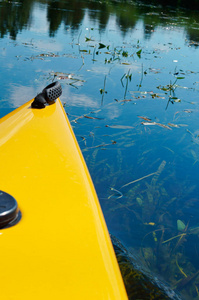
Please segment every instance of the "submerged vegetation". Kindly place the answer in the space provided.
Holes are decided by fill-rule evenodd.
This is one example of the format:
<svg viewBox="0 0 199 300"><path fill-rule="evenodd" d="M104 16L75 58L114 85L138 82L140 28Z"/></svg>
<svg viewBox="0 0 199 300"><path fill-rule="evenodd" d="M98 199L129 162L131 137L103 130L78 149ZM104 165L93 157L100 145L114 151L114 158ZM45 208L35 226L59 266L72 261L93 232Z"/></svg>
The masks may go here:
<svg viewBox="0 0 199 300"><path fill-rule="evenodd" d="M127 292L129 299L143 299L150 300L154 299L165 300L173 299L174 300L180 300L180 298L177 293L176 293L163 282L156 277L155 277L149 272L140 267L139 263L137 262L138 258L134 254L130 252L113 236L111 236L114 248L119 264L122 275L124 279L124 282L127 288Z"/></svg>
<svg viewBox="0 0 199 300"><path fill-rule="evenodd" d="M72 124L75 124L75 130L79 137L79 142L96 186L107 222L111 231L116 232L118 236L141 260L141 264L165 280L176 293L181 293L188 298L195 299L199 298L199 275L198 271L199 263L199 222L190 208L197 209L197 198L198 188L197 183L192 181L192 176L188 173L181 179L178 169L187 158L186 166L191 164L194 175L198 167L198 149L192 146L198 142L197 132L193 133L188 129L191 124L188 118L198 106L197 102L187 100L180 90L187 90L198 94L198 89L181 85L189 74L194 76L198 72L174 68L167 78L173 77L166 82L153 86L151 77L151 90L144 90L147 76L157 76L162 70L149 68L144 61L139 62L138 75L135 82L135 72L132 68L134 57L117 49L112 52L110 45L103 47L104 54L112 59L105 59L105 65L127 65L127 69L118 80L118 84L121 97L107 103L109 92L108 85L113 70L109 68L103 82L103 86L100 90L102 97L100 108L89 112L90 124L83 121L87 115L73 116L69 114ZM126 271L125 254L122 259L119 254L118 258L128 290L137 276L135 269L131 269L130 274ZM154 109L160 100L163 105L164 114L160 113L159 118L150 108L150 104ZM113 111L120 109L119 117L111 119L106 113ZM187 104L192 105L195 109L185 109ZM102 50L97 54L99 59L103 54ZM159 296L150 295L153 299ZM183 146L183 156L180 150ZM168 110L170 115L165 117ZM132 173L132 180L128 179ZM126 252L126 261L129 256ZM128 63L125 61L128 56ZM149 101L154 101L151 105ZM142 106L146 104L146 109ZM139 115L141 111L144 115ZM142 47L143 54L145 49Z"/></svg>
<svg viewBox="0 0 199 300"><path fill-rule="evenodd" d="M168 282L174 291L181 292L187 297L193 299L197 299L199 295L198 291L199 285L199 274L198 270L199 262L199 226L192 225L198 220L192 220L193 216L186 213L189 208L197 205L197 197L192 196L197 192L197 186L189 183L185 180L179 183L174 170L168 170L168 162L157 159L154 165L158 165L156 171L126 183L119 187L117 182L121 182L120 178L125 176L126 169L124 166L124 156L120 147L117 151L116 163L110 164L110 159L100 159L100 148L96 147L93 151L91 156L86 157L97 187L100 186L99 190L102 189L102 185L109 186L109 194L106 199L101 196L101 200L108 223L115 224L113 231L117 231L122 232L120 239L128 241L131 251L139 257L138 264L145 266L147 270L153 270L153 273L158 274ZM135 169L141 168L146 153L142 153L138 165ZM137 278L135 269L133 269L131 276ZM126 279L129 285L127 289L131 287L129 280L129 273ZM124 146L128 146L127 132ZM126 268L123 260L120 268ZM103 145L103 149L108 149L106 147L110 145ZM114 137L117 142L121 139ZM128 260L128 253L125 258ZM88 148L89 153L92 150Z"/></svg>
<svg viewBox="0 0 199 300"><path fill-rule="evenodd" d="M192 182L191 177L188 173L181 180L179 172L176 167L181 165L187 157L195 173L198 168L198 150L193 145L198 143L198 137L197 132L193 133L189 130L191 124L185 116L191 115L195 110L178 108L179 104L191 105L195 108L198 104L193 101L188 101L181 91L185 89L198 94L197 88L188 88L182 84L188 75L193 76L198 73L174 69L172 73L167 78L172 77L167 82L154 86L151 79L151 90L145 88L147 76L161 76L161 70L149 68L143 60L139 61L144 54L145 48L138 41L136 44L136 52L129 54L125 47L119 48L113 48L109 45L102 44L95 40L85 41L92 43L90 49L80 43L81 49L81 58L85 62L89 55L95 65L105 57L104 64L108 70L101 78L99 93L101 97L97 110L87 111L81 115L68 114L76 133L95 185L110 229L117 232L119 238L124 241L132 252L137 254L144 269L138 274L135 268L129 265L130 260L128 253L118 254L118 259L130 299L143 293L143 299L169 299L169 295L161 294L161 287L154 288L151 276L147 277L147 270L151 270L165 280L170 286L176 298L175 293L181 293L188 298L195 299L199 298L199 222L188 209L197 207L197 196L198 188L196 183ZM70 85L78 89L88 81L77 74L64 74L57 72L52 72L46 76L52 80L60 79L63 84ZM118 96L107 103L110 92L109 84L113 73L112 68L116 66L126 66L126 71L117 78L118 86ZM168 110L172 115L167 117L161 112L159 117L149 110L150 105L147 101L162 101L165 114ZM120 117L115 119L107 116L107 112L113 112L117 106L120 110ZM142 290L131 288L136 278L140 278L142 285ZM151 294L147 295L144 285L145 280L151 287ZM139 67L136 75L133 66L136 54L138 59L136 63ZM180 147L182 147L185 155L180 157ZM142 101L147 108L140 107L141 103L137 101ZM191 144L185 145L188 139ZM172 132L169 137L167 132ZM129 48L135 48L131 44ZM138 175L141 169L142 175ZM132 179L128 179L132 173ZM127 115L131 111L131 116ZM139 115L142 111L144 115Z"/></svg>

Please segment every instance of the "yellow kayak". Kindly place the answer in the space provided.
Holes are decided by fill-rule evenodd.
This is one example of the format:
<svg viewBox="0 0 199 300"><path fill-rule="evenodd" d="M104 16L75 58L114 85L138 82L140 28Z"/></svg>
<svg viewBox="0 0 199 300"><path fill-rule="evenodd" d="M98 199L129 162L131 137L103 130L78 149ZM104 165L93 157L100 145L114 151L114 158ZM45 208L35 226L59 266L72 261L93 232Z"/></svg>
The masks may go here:
<svg viewBox="0 0 199 300"><path fill-rule="evenodd" d="M58 97L61 95L61 88L58 82L48 86L36 97L0 120L0 163L1 167L0 178L0 262L1 269L0 276L0 289L1 299L21 299L93 299L127 299L126 293L109 235L94 187L79 147L65 112Z"/></svg>

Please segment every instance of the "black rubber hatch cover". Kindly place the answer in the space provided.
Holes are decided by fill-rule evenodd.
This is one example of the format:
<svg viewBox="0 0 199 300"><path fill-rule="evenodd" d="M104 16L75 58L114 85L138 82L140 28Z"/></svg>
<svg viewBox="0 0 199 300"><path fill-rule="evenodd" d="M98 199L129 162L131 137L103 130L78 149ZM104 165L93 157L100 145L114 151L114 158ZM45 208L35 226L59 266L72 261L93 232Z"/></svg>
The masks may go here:
<svg viewBox="0 0 199 300"><path fill-rule="evenodd" d="M0 228L2 228L6 226L11 222L16 219L18 212L18 207L17 202L14 197L7 193L2 191L0 191Z"/></svg>

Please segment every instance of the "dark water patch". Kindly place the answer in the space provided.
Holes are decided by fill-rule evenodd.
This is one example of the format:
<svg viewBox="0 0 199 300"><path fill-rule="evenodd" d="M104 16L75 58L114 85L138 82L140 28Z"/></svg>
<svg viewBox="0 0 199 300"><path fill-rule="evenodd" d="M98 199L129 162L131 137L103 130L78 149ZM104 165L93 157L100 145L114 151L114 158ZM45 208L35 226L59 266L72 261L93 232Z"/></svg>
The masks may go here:
<svg viewBox="0 0 199 300"><path fill-rule="evenodd" d="M111 236L112 242L124 281L129 299L130 300L136 299L140 299L145 300L143 299L151 300L153 299L166 300L172 299L177 300L181 300L180 296L176 293L165 283L148 271L142 267L141 267L139 263L139 259L137 258L131 253L113 236Z"/></svg>
<svg viewBox="0 0 199 300"><path fill-rule="evenodd" d="M163 7L180 8L179 9L185 8L183 9L198 10L199 10L199 1L197 0L189 0L191 1L183 0L173 0L175 1L170 0L166 1L167 0L160 0L159 2L158 0L158 5L161 5ZM144 3L149 5L150 6L154 5L155 7L157 4L157 2L152 0L153 1L145 0L141 0L143 1L138 1L142 4Z"/></svg>

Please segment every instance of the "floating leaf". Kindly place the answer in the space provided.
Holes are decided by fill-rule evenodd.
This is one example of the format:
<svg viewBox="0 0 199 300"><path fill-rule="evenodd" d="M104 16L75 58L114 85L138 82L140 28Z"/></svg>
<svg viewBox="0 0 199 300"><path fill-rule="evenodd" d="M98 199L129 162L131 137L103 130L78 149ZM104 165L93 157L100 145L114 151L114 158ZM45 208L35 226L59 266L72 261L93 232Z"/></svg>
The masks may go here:
<svg viewBox="0 0 199 300"><path fill-rule="evenodd" d="M178 219L177 222L177 227L178 231L183 231L184 230L186 226L182 221Z"/></svg>
<svg viewBox="0 0 199 300"><path fill-rule="evenodd" d="M88 42L88 41L92 41L92 39L90 38L85 37L85 41Z"/></svg>
<svg viewBox="0 0 199 300"><path fill-rule="evenodd" d="M43 53L36 56L39 57L59 57L59 55L58 54L50 53Z"/></svg>
<svg viewBox="0 0 199 300"><path fill-rule="evenodd" d="M157 123L155 124L161 127L171 130L172 130L169 126L159 123Z"/></svg>
<svg viewBox="0 0 199 300"><path fill-rule="evenodd" d="M118 129L130 129L135 128L131 126L119 125L106 125L105 127L113 128Z"/></svg>
<svg viewBox="0 0 199 300"><path fill-rule="evenodd" d="M114 99L115 101L124 103L125 102L131 102L133 100L131 99L124 99L122 100Z"/></svg>
<svg viewBox="0 0 199 300"><path fill-rule="evenodd" d="M176 124L170 123L167 124L171 127L177 128L181 127L180 126Z"/></svg>
<svg viewBox="0 0 199 300"><path fill-rule="evenodd" d="M128 51L123 51L122 54L123 57L128 57Z"/></svg>
<svg viewBox="0 0 199 300"><path fill-rule="evenodd" d="M172 130L169 126L159 123L155 122L148 121L150 122L141 122L141 124L146 126L155 125L162 127L167 129Z"/></svg>
<svg viewBox="0 0 199 300"><path fill-rule="evenodd" d="M137 56L140 58L141 58L141 54L142 50L141 48L140 50L136 52Z"/></svg>
<svg viewBox="0 0 199 300"><path fill-rule="evenodd" d="M151 96L154 100L156 98L165 99L165 97L162 97L160 96L156 93L151 93Z"/></svg>
<svg viewBox="0 0 199 300"><path fill-rule="evenodd" d="M157 125L157 123L155 122L143 122L140 124L147 126L153 125Z"/></svg>
<svg viewBox="0 0 199 300"><path fill-rule="evenodd" d="M138 118L140 118L146 121L149 121L150 123L151 119L147 117L138 116Z"/></svg>
<svg viewBox="0 0 199 300"><path fill-rule="evenodd" d="M98 49L102 49L106 47L107 46L101 43L99 43L99 45Z"/></svg>
<svg viewBox="0 0 199 300"><path fill-rule="evenodd" d="M84 116L85 118L92 119L102 120L102 118L93 117L85 115Z"/></svg>

